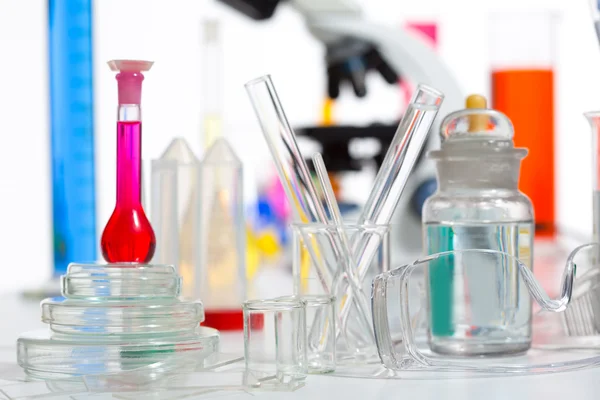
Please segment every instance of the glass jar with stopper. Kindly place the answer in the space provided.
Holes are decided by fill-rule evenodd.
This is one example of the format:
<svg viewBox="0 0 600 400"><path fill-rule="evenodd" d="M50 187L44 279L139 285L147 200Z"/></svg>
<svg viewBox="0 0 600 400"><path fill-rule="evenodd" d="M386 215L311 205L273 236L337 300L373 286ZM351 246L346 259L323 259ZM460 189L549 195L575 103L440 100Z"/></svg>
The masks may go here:
<svg viewBox="0 0 600 400"><path fill-rule="evenodd" d="M428 254L465 249L486 249L502 251L513 255L531 268L533 259L534 213L530 199L518 189L521 161L527 154L527 149L514 147L512 122L503 114L487 108L486 98L474 94L467 99L466 109L452 113L444 119L441 129L442 142L441 149L429 152L428 157L436 162L438 190L426 201L423 211L424 251ZM467 356L511 354L527 351L531 344L531 299L513 263L501 263L501 258L480 256L481 260L453 260L458 254L451 257L442 257L429 263L427 293L429 325L428 338L431 350L442 354Z"/></svg>

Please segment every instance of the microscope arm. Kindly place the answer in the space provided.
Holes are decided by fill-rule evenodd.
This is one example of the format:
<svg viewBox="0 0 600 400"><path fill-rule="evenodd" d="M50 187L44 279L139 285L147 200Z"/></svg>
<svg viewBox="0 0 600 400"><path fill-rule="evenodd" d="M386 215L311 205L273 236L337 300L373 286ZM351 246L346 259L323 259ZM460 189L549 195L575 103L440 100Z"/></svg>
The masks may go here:
<svg viewBox="0 0 600 400"><path fill-rule="evenodd" d="M438 115L443 116L464 107L464 95L453 75L435 51L402 29L392 29L381 25L370 23L360 18L336 17L324 15L324 18L312 18L307 21L311 32L316 38L323 37L329 39L335 36L340 37L357 37L373 43L394 70L398 71L402 77L413 83L423 83L434 87L445 94L445 99Z"/></svg>
<svg viewBox="0 0 600 400"><path fill-rule="evenodd" d="M323 42L326 46L330 46L347 38L355 38L370 43L377 48L381 56L392 69L405 79L413 83L422 83L430 85L445 93L445 101L438 115L445 115L450 112L463 108L464 96L454 77L435 51L402 29L394 29L377 24L370 23L366 21L358 4L353 0L289 0L290 5L304 16L308 29L314 37Z"/></svg>

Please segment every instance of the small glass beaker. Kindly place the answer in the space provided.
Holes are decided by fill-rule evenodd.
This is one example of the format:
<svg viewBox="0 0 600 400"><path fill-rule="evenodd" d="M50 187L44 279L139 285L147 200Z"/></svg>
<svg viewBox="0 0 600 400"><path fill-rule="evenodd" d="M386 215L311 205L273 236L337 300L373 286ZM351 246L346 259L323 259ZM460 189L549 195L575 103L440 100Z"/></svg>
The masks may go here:
<svg viewBox="0 0 600 400"><path fill-rule="evenodd" d="M306 303L307 339L307 350L308 372L315 374L333 372L336 367L336 310L335 297L328 295L309 295L301 297Z"/></svg>
<svg viewBox="0 0 600 400"><path fill-rule="evenodd" d="M256 387L284 385L291 384L305 379L307 372L307 358L306 303L303 299L289 297L265 300L251 300L243 302L244 332L244 350L246 370L244 380L245 385Z"/></svg>

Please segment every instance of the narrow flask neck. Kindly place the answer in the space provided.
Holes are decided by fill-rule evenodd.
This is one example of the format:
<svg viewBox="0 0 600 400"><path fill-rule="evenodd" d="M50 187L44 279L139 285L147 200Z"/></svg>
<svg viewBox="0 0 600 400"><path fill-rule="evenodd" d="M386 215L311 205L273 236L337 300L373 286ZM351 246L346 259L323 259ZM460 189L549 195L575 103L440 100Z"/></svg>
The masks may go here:
<svg viewBox="0 0 600 400"><path fill-rule="evenodd" d="M141 108L139 104L120 104L118 107L118 111L117 120L120 121L141 121Z"/></svg>
<svg viewBox="0 0 600 400"><path fill-rule="evenodd" d="M141 122L139 121L121 121L117 122L117 207L122 206L135 207L141 204Z"/></svg>

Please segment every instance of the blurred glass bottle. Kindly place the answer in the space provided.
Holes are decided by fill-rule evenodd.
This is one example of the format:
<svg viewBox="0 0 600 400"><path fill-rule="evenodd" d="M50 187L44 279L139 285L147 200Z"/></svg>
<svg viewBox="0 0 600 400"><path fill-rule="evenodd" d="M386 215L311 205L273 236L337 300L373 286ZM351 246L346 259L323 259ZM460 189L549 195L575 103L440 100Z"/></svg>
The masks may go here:
<svg viewBox="0 0 600 400"><path fill-rule="evenodd" d="M220 137L222 133L221 107L222 87L222 51L219 21L210 19L202 22L202 72L203 125L204 123L203 142L203 149L208 149L216 139Z"/></svg>
<svg viewBox="0 0 600 400"><path fill-rule="evenodd" d="M205 307L205 320L203 324L221 330L241 329L244 325L241 305L246 296L246 272L245 267L246 249L245 244L246 234L243 205L243 173L242 164L231 146L225 138L218 138L208 150L201 164L198 187L200 196L199 237L199 246L197 246L199 265L198 283L199 293Z"/></svg>
<svg viewBox="0 0 600 400"><path fill-rule="evenodd" d="M152 161L152 187L151 220L156 232L157 246L154 261L158 263L175 265L183 279L182 296L187 297L199 297L196 288L198 278L197 261L194 249L198 246L199 237L197 223L199 212L198 179L201 164L184 138L175 138L166 149L160 159Z"/></svg>
<svg viewBox="0 0 600 400"><path fill-rule="evenodd" d="M529 148L529 155L523 162L519 187L532 201L535 209L536 236L552 237L555 232L555 219L554 124L554 58L556 25L558 20L553 12L507 13L492 14L490 27L491 81L492 107L508 116L513 123L515 132L514 141L515 147Z"/></svg>
<svg viewBox="0 0 600 400"><path fill-rule="evenodd" d="M209 19L202 21L202 87L204 132L203 136L204 158L201 164L198 184L200 199L198 256L198 293L205 306L205 320L202 324L221 330L243 329L243 318L241 304L246 298L246 228L244 223L242 163L227 140L222 137L222 110L221 106L223 58L220 25L219 20Z"/></svg>

